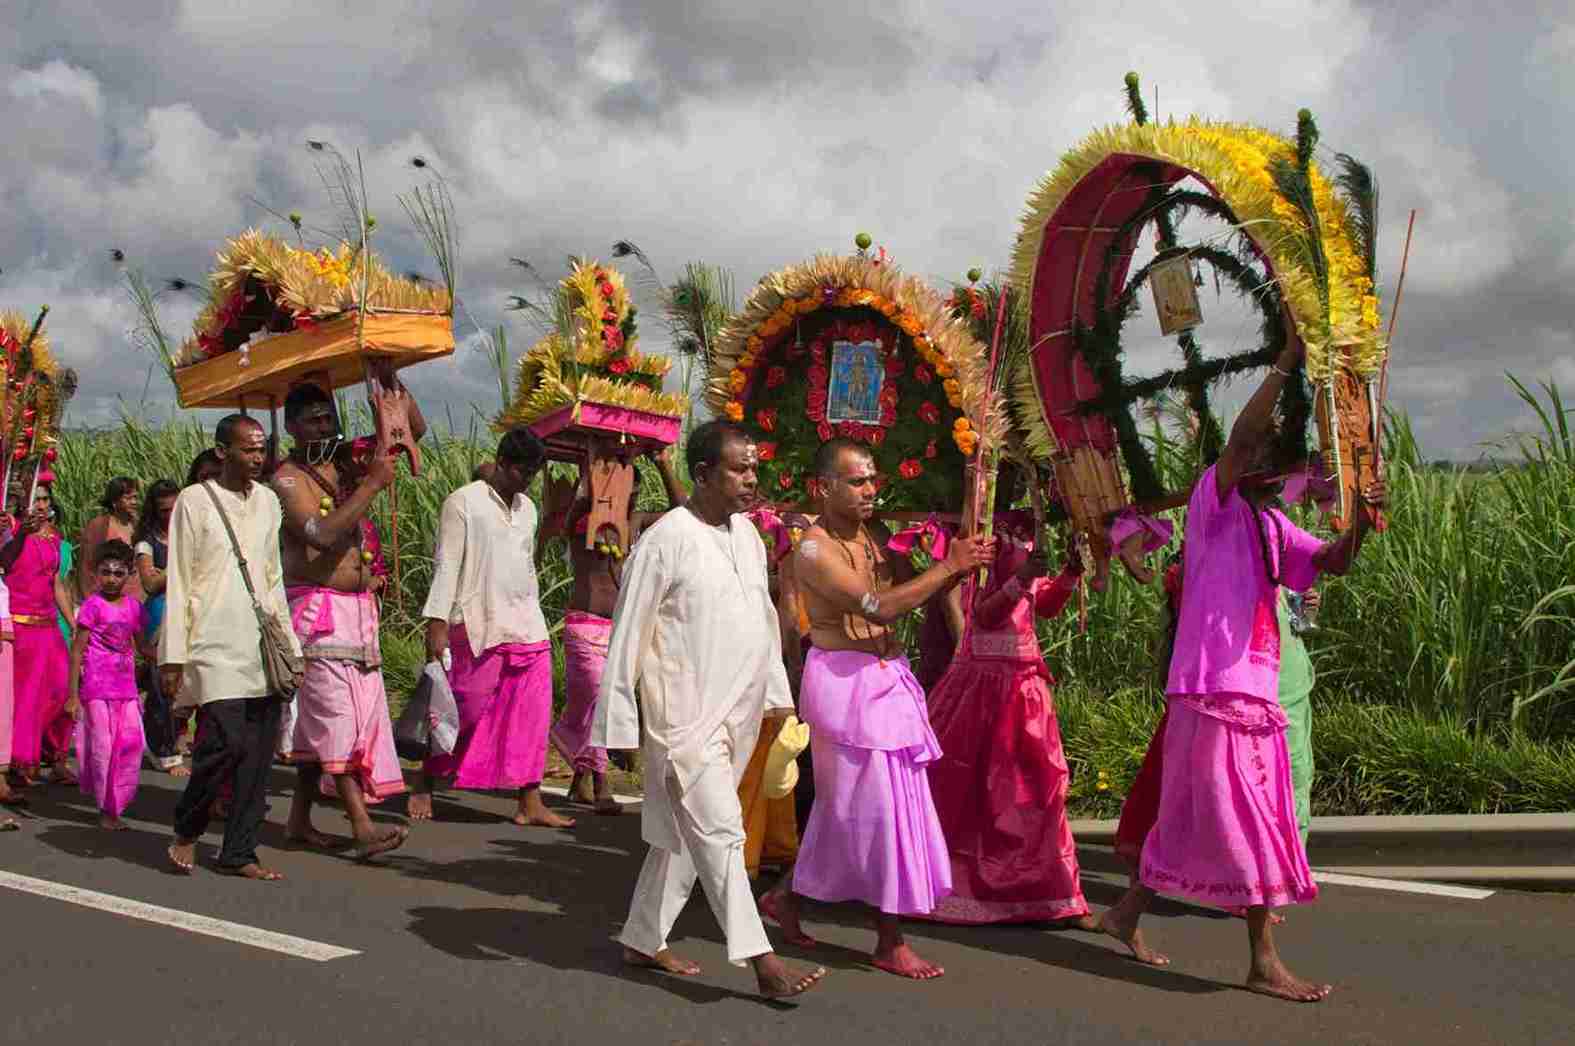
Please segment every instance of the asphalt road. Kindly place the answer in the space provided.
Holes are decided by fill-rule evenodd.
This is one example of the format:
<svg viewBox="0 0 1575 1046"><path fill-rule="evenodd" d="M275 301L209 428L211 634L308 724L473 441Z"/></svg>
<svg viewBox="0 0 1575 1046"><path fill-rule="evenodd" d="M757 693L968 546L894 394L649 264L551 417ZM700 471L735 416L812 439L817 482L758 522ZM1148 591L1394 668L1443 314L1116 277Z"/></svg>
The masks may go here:
<svg viewBox="0 0 1575 1046"><path fill-rule="evenodd" d="M832 969L824 985L795 1005L765 1004L752 997L753 976L726 964L718 930L698 893L679 924L674 947L706 967L693 981L625 970L612 941L643 853L636 817L583 817L574 830L518 829L502 821L505 799L452 793L438 801L439 822L418 825L407 847L373 867L284 847L281 826L292 776L280 771L264 840L267 860L290 877L276 886L230 879L200 869L191 879L166 873L163 856L177 783L150 773L129 814L132 832L100 831L92 805L72 789L37 790L21 831L0 836L0 870L353 949L361 954L319 962L18 891L0 882L0 925L9 957L0 986L0 1026L8 1043L574 1043L1118 1043L1566 1043L1575 1024L1571 971L1575 969L1575 896L1500 892L1482 901L1327 885L1317 905L1292 910L1279 940L1293 969L1337 984L1333 998L1317 1006L1282 1003L1238 990L1246 953L1244 924L1202 909L1164 902L1149 923L1150 935L1177 960L1168 971L1141 968L1096 935L1029 928L965 929L914 924L913 944L948 969L938 982L907 983L863 964L872 937L852 908L814 908L809 928L826 942L811 957ZM1119 892L1109 852L1085 848L1086 890L1095 905L1109 904ZM318 826L343 832L341 813L325 807Z"/></svg>

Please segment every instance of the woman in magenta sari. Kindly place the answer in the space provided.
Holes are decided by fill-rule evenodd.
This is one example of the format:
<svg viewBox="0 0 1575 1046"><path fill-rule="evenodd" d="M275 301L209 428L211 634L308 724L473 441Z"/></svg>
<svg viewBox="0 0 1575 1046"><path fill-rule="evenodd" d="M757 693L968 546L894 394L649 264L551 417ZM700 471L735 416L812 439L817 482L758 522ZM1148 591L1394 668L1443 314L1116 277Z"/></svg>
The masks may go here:
<svg viewBox="0 0 1575 1046"><path fill-rule="evenodd" d="M945 755L928 769L931 787L951 858L953 889L929 917L939 921L967 924L1075 920L1082 929L1094 927L1080 885L1075 846L1066 814L1068 774L1053 703L1052 679L1041 654L1034 621L1059 615L1076 589L1083 567L1074 552L1057 578L1048 578L1045 553L1034 549L1032 519L1021 512L996 513L997 555L985 586L978 595L959 650L927 699L931 724Z"/></svg>
<svg viewBox="0 0 1575 1046"><path fill-rule="evenodd" d="M60 574L61 537L49 523L51 508L50 492L41 488L27 517L0 552L0 570L5 570L10 597L14 635L14 691L12 773L24 784L36 783L46 731L63 715L67 697L68 653L57 623L57 613L71 620L75 610ZM61 783L75 784L67 766L64 746L55 751L52 778Z"/></svg>

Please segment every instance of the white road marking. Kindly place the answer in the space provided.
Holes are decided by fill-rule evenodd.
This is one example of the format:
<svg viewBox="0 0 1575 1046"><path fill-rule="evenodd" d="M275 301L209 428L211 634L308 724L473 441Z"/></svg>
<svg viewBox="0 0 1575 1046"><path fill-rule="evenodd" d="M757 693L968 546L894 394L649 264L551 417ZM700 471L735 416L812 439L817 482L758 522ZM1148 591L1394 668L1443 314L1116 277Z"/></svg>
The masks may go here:
<svg viewBox="0 0 1575 1046"><path fill-rule="evenodd" d="M1483 900L1495 894L1493 890L1429 882L1400 880L1330 872L1315 871L1314 876L1316 882L1389 891L1432 895L1471 900Z"/></svg>
<svg viewBox="0 0 1575 1046"><path fill-rule="evenodd" d="M0 886L43 897L75 904L194 933L231 941L299 958L322 962L358 955L358 951L223 920L167 908L82 888L0 871Z"/></svg>

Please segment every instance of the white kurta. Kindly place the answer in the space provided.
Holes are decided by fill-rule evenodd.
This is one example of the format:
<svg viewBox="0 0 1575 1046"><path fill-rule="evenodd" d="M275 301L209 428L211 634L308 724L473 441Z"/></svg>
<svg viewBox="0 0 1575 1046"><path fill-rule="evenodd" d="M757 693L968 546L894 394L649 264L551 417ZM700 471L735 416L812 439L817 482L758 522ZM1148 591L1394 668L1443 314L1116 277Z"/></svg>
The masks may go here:
<svg viewBox="0 0 1575 1046"><path fill-rule="evenodd" d="M422 617L464 625L472 653L478 658L486 651L507 643L535 643L547 641L549 634L540 605L539 583L533 560L538 523L536 505L522 492L507 506L492 485L480 479L454 491L444 501L440 516L433 574Z"/></svg>
<svg viewBox="0 0 1575 1046"><path fill-rule="evenodd" d="M187 705L217 700L261 697L269 693L261 658L259 625L233 547L214 501L200 484L182 489L174 507L169 536L165 615L159 641L159 663L185 665L180 704ZM295 654L300 653L285 595L280 547L281 508L277 497L270 488L254 482L244 496L214 483L205 484L217 494L246 556L259 603L281 623Z"/></svg>
<svg viewBox="0 0 1575 1046"><path fill-rule="evenodd" d="M777 615L770 597L764 548L752 523L739 514L732 517L726 531L706 524L685 507L667 513L642 535L624 569L590 743L607 748L644 748L646 775L641 834L650 847L621 940L635 950L651 956L666 947L667 934L698 878L726 936L730 961L739 962L770 951L749 887L743 857L744 833L736 788L754 748L765 710L793 707L782 659ZM637 687L646 713L642 746Z"/></svg>
<svg viewBox="0 0 1575 1046"><path fill-rule="evenodd" d="M641 748L639 700L643 701L648 772L671 769L682 793L702 772L712 737L724 729L747 763L766 709L792 709L792 697L782 659L778 617L770 596L764 547L753 524L740 514L730 518L730 542L719 542L717 531L685 508L670 511L642 534L624 568L592 734L592 745L617 749Z"/></svg>

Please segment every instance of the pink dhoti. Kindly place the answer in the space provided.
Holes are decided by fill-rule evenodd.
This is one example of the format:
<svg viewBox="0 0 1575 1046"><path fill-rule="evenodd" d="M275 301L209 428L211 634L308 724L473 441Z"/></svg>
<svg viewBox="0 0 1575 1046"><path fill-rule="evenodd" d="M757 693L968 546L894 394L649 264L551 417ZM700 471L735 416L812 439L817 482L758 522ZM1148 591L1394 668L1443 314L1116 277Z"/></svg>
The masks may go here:
<svg viewBox="0 0 1575 1046"><path fill-rule="evenodd" d="M604 773L609 765L606 749L590 745L589 739L596 712L596 703L607 656L612 623L608 618L572 610L565 617L563 635L565 662L565 705L551 731L551 741L576 773Z"/></svg>
<svg viewBox="0 0 1575 1046"><path fill-rule="evenodd" d="M10 617L0 617L0 669L0 773L6 772L11 767L14 704L13 681L13 654L12 623Z"/></svg>
<svg viewBox="0 0 1575 1046"><path fill-rule="evenodd" d="M102 813L118 818L125 811L137 789L144 742L141 708L137 700L89 700L81 701L82 716L75 729L81 791L94 799Z"/></svg>
<svg viewBox="0 0 1575 1046"><path fill-rule="evenodd" d="M293 625L305 655L305 669L298 695L291 755L296 763L319 763L327 775L354 775L367 798L379 799L402 792L405 786L393 740L391 720L382 676L376 599L369 593L348 593L330 589L301 586L288 589Z"/></svg>
<svg viewBox="0 0 1575 1046"><path fill-rule="evenodd" d="M794 870L793 891L826 902L860 901L891 915L929 914L952 887L949 854L929 788L927 768L942 752L929 724L923 694L904 657L883 660L860 652L811 650L806 658L801 689L801 715L810 728L816 795Z"/></svg>
<svg viewBox="0 0 1575 1046"><path fill-rule="evenodd" d="M1203 696L1173 695L1169 698L1162 753L1162 780L1157 821L1141 846L1141 883L1159 892L1220 906L1278 906L1312 901L1318 894L1300 837L1286 739L1286 718L1278 704L1242 695L1222 694Z"/></svg>
<svg viewBox="0 0 1575 1046"><path fill-rule="evenodd" d="M17 620L15 624L15 645L13 665L13 694L12 765L19 770L35 770L43 761L45 735L50 734L51 754L65 752L69 746L69 730L62 738L59 724L67 697L68 658L65 644L55 620L51 617L36 624Z"/></svg>
<svg viewBox="0 0 1575 1046"><path fill-rule="evenodd" d="M436 778L453 778L456 787L475 790L511 790L539 784L543 776L552 700L552 659L550 643L512 643L490 648L477 657L472 651L463 625L455 625L450 632L452 668L448 674L460 715L460 729L454 752L427 759L424 772Z"/></svg>

